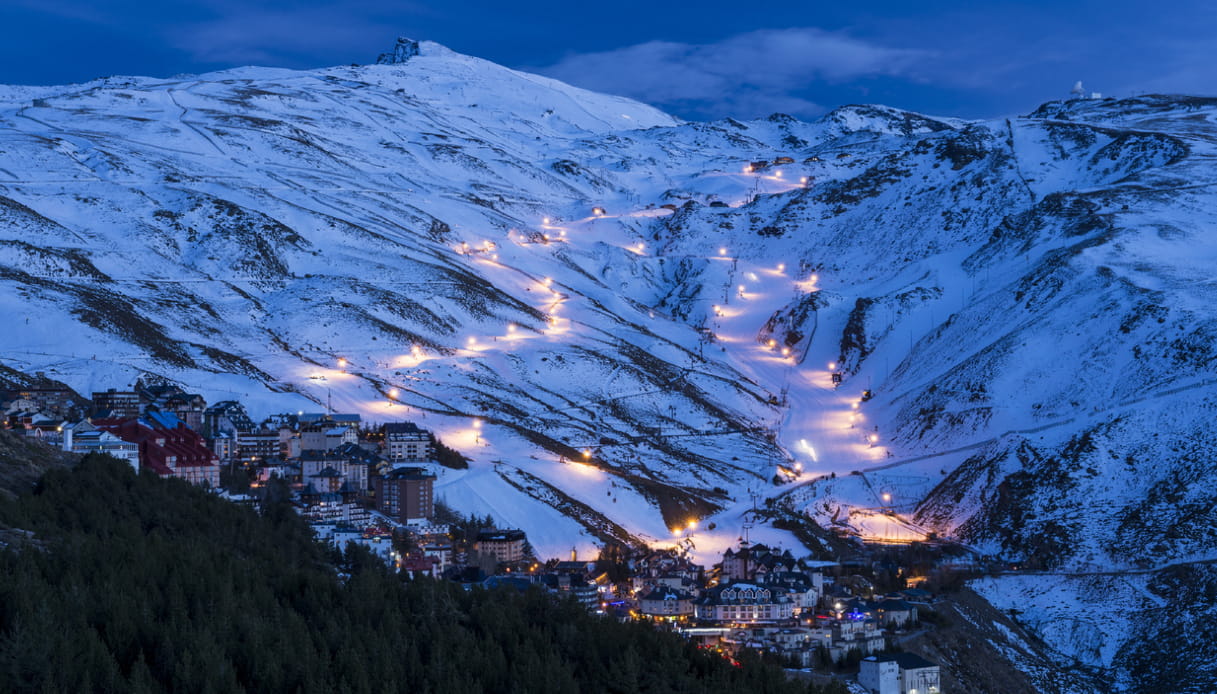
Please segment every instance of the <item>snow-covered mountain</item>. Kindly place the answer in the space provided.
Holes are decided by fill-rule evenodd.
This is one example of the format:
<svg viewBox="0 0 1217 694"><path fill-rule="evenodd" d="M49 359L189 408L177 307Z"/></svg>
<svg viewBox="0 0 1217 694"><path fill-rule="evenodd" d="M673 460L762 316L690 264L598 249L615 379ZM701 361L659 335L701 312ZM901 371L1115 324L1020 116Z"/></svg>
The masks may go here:
<svg viewBox="0 0 1217 694"><path fill-rule="evenodd" d="M656 541L687 535L706 558L735 541L753 504L768 498L792 511L873 536L941 533L1050 572L1142 571L1217 557L1214 398L1217 99L1162 96L1050 103L1024 117L978 122L938 119L878 106L847 106L811 124L778 114L762 121L686 123L637 102L593 93L404 39L377 64L308 71L250 68L173 79L109 78L80 86L0 88L0 297L11 327L0 339L5 366L55 377L83 391L127 384L149 371L181 382L213 399L240 398L257 414L332 405L374 421L415 420L473 459L469 471L445 471L438 492L451 505L524 528L544 555L614 539ZM1096 626L1046 633L1049 644L1124 683L1134 681L1122 657L1156 626L1145 624L1116 635ZM785 531L753 526L752 538L795 545ZM988 591L996 605L1018 592L998 581Z"/></svg>

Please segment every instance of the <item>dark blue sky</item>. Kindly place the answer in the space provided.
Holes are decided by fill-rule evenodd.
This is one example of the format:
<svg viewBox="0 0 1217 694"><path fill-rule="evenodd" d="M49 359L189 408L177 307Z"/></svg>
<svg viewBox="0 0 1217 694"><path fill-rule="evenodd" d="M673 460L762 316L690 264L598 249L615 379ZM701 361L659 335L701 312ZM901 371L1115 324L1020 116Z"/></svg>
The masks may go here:
<svg viewBox="0 0 1217 694"><path fill-rule="evenodd" d="M887 0L822 2L718 1L668 3L625 0L611 3L391 0L271 0L4 0L0 7L0 82L30 84L77 82L117 74L164 76L251 64L303 68L372 61L400 35L435 40L456 50L513 67L545 73L591 89L632 96L686 118L753 117L781 111L809 119L843 103L873 102L940 115L983 117L1027 112L1043 101L1065 97L1075 81L1082 79L1088 89L1119 97L1147 91L1217 94L1217 3L1207 0L1010 2L1006 1Z"/></svg>

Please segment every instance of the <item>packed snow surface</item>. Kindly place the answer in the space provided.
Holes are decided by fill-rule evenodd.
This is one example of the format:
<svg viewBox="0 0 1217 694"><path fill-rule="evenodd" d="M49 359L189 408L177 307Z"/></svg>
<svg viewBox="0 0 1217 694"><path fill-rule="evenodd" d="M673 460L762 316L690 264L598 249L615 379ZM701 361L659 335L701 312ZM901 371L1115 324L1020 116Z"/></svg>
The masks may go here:
<svg viewBox="0 0 1217 694"><path fill-rule="evenodd" d="M541 555L590 554L606 540L682 544L707 564L741 536L805 552L793 535L766 524L766 506L864 537L904 542L934 533L1049 568L1157 566L1212 552L1214 361L1217 237L1214 233L1214 101L1187 97L1052 103L1024 117L969 123L870 106L848 106L810 124L779 114L760 121L682 122L651 107L507 69L423 42L390 64L306 71L248 68L173 79L112 78L70 87L0 87L0 310L13 328L0 337L4 365L61 379L83 392L128 385L145 372L170 378L214 400L240 398L255 416L327 405L374 422L413 420L471 459L468 470L444 470L436 491L450 506L524 529ZM1099 643L1086 657L1106 667L1111 649Z"/></svg>

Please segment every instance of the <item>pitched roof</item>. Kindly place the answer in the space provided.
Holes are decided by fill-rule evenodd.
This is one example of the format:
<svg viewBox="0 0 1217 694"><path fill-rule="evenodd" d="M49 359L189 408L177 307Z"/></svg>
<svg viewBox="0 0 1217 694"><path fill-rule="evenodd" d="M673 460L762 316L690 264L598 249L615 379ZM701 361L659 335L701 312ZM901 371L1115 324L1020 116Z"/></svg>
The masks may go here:
<svg viewBox="0 0 1217 694"><path fill-rule="evenodd" d="M504 586L516 589L521 592L527 591L532 585L530 581L523 578L511 576L491 576L484 581L483 585L488 588L494 588Z"/></svg>
<svg viewBox="0 0 1217 694"><path fill-rule="evenodd" d="M875 655L870 656L864 660L872 660L876 662L896 662L901 670L907 670L933 667L937 667L936 664L912 653L903 652L897 653Z"/></svg>
<svg viewBox="0 0 1217 694"><path fill-rule="evenodd" d="M145 413L144 418L149 420L150 428L154 428L174 429L180 426L184 426L184 423L175 415L171 413L149 411Z"/></svg>
<svg viewBox="0 0 1217 694"><path fill-rule="evenodd" d="M888 611L912 610L914 606L903 600L887 598L872 604L878 609Z"/></svg>
<svg viewBox="0 0 1217 694"><path fill-rule="evenodd" d="M395 468L383 476L385 479L396 480L414 480L435 479L435 475L423 468L415 467ZM482 531L479 534L479 538L488 531ZM496 532L520 532L518 531L493 531Z"/></svg>
<svg viewBox="0 0 1217 694"><path fill-rule="evenodd" d="M687 600L692 599L692 596L686 592L665 587L658 587L641 599L651 601L680 600Z"/></svg>
<svg viewBox="0 0 1217 694"><path fill-rule="evenodd" d="M488 529L479 531L477 537L477 541L481 542L486 541L512 541L523 540L527 537L523 531L516 529Z"/></svg>
<svg viewBox="0 0 1217 694"><path fill-rule="evenodd" d="M384 425L384 434L420 434L427 433L412 422L401 422L399 423L389 423Z"/></svg>

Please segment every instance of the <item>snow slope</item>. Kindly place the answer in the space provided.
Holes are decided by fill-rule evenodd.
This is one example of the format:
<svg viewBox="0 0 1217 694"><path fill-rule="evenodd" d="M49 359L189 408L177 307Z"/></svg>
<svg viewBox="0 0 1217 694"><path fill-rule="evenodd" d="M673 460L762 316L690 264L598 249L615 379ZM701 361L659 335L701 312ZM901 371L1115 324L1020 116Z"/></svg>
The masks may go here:
<svg viewBox="0 0 1217 694"><path fill-rule="evenodd" d="M327 403L374 421L415 420L473 459L469 471L447 471L438 490L451 505L524 528L542 554L589 551L605 540L688 542L704 561L742 535L792 547L793 536L759 524L751 508L771 503L868 537L899 539L936 532L1047 570L1144 570L1213 553L1214 274L1214 148L1217 101L1171 96L1047 104L1026 117L977 122L937 119L878 106L846 106L811 124L778 114L764 120L685 123L639 103L593 93L456 54L434 44L402 41L382 64L307 71L249 68L175 79L111 78L82 85L0 88L0 283L0 310L16 328L0 337L5 366L47 373L83 391L125 385L146 371L180 381L214 399L238 397L258 415ZM1110 646L1079 649L1097 668L1113 667ZM794 160L753 170L749 161Z"/></svg>

